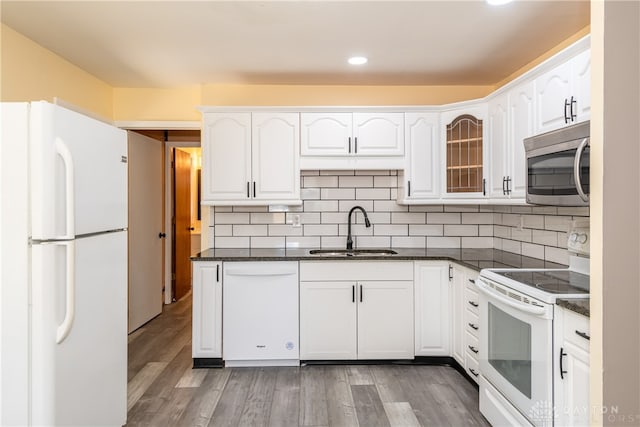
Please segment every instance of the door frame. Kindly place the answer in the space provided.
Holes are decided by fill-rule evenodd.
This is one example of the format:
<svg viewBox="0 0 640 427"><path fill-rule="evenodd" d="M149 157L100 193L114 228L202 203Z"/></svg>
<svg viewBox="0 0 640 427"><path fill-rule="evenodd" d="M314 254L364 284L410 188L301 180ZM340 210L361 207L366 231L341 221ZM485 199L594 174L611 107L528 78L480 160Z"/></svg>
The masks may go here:
<svg viewBox="0 0 640 427"><path fill-rule="evenodd" d="M194 147L201 146L201 142L172 141L164 141L165 149L164 154L165 198L164 215L165 219L164 228L166 232L172 229L172 197L171 148L180 147ZM128 130L201 130L201 121L114 121L115 126ZM163 280L164 294L164 304L171 304L173 296L171 287L172 267L171 259L172 255L172 236L169 232L164 240L164 276ZM201 215L202 219L201 236L201 246L204 248L208 247L209 213L207 207L202 207Z"/></svg>

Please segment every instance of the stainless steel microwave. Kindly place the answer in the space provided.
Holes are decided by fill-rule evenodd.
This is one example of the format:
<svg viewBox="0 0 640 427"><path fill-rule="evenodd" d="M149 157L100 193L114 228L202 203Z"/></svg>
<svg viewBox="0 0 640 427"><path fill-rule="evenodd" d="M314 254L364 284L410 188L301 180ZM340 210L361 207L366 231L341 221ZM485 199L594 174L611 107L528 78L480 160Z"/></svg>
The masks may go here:
<svg viewBox="0 0 640 427"><path fill-rule="evenodd" d="M581 123L524 139L526 155L527 182L526 201L532 204L564 206L589 206L589 151L590 121Z"/></svg>

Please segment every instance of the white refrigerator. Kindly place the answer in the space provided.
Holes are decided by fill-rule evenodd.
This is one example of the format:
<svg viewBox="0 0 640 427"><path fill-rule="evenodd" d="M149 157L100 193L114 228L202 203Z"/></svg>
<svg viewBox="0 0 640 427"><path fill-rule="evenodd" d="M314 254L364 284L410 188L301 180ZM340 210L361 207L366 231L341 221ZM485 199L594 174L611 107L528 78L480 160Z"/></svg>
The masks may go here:
<svg viewBox="0 0 640 427"><path fill-rule="evenodd" d="M0 271L2 289L0 315L2 333L0 343L0 425L34 425L113 426L126 424L127 399L127 139L125 131L57 105L44 102L0 104L2 135L0 158L0 184L1 190L0 239L2 252Z"/></svg>

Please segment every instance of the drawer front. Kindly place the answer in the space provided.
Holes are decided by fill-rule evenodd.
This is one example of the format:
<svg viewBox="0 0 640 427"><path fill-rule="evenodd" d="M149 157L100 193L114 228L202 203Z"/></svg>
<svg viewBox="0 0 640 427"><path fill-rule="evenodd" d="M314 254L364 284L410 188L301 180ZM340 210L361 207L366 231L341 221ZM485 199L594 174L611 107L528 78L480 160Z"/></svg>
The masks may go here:
<svg viewBox="0 0 640 427"><path fill-rule="evenodd" d="M477 361L479 354L479 342L478 337L471 334L465 331L465 349L466 353Z"/></svg>
<svg viewBox="0 0 640 427"><path fill-rule="evenodd" d="M465 330L471 335L477 338L479 337L480 326L478 313L471 310L465 310Z"/></svg>
<svg viewBox="0 0 640 427"><path fill-rule="evenodd" d="M465 356L465 360L466 370L467 374L477 383L479 380L479 365L477 360L471 356L468 351Z"/></svg>
<svg viewBox="0 0 640 427"><path fill-rule="evenodd" d="M590 336L589 318L569 310L564 309L563 329L564 339L589 352L589 347L590 341L586 338Z"/></svg>
<svg viewBox="0 0 640 427"><path fill-rule="evenodd" d="M465 287L465 293L464 306L469 310L475 314L479 316L479 298L478 293L476 290L469 287Z"/></svg>

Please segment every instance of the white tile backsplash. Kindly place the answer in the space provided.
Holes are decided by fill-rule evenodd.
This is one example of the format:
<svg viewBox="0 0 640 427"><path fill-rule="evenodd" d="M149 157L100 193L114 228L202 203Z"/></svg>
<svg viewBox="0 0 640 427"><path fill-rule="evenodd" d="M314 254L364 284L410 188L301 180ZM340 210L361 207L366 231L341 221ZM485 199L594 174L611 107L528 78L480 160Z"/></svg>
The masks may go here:
<svg viewBox="0 0 640 427"><path fill-rule="evenodd" d="M221 248L303 248L308 247L341 248L346 244L348 210L360 204L366 211L373 227L365 228L363 214L357 210L353 217L352 232L356 247L369 247L452 248L495 248L528 256L566 264L569 260L566 245L567 232L573 219L589 217L589 208L577 207L490 205L398 205L396 199L398 178L397 171L302 171L302 193L303 205L289 207L288 212L269 212L268 206L252 206L216 207L210 210L212 229L210 245ZM292 226L294 215L300 216L300 227Z"/></svg>

